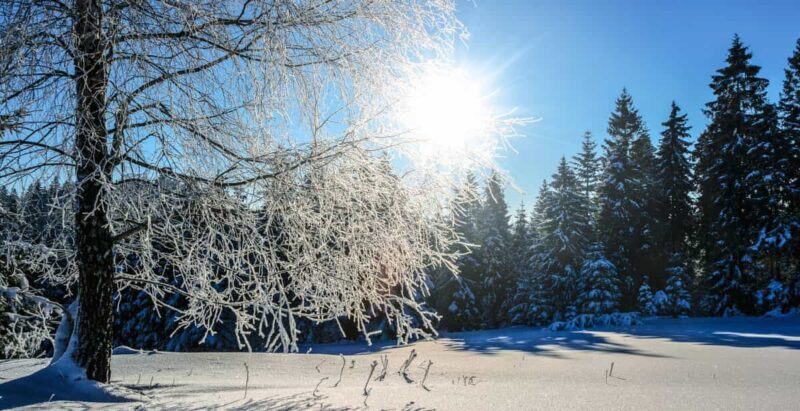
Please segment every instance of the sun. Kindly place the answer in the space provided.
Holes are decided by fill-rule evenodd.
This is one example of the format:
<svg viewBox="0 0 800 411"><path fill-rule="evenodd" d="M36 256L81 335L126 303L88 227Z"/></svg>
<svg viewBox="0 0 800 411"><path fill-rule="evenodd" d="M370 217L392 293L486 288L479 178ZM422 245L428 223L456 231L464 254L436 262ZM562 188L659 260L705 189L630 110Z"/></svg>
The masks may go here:
<svg viewBox="0 0 800 411"><path fill-rule="evenodd" d="M484 89L484 84L477 76L473 76L464 69L449 69L429 72L414 82L404 99L402 119L414 139L427 151L449 154L478 145L490 132L494 120L489 103L489 95Z"/></svg>

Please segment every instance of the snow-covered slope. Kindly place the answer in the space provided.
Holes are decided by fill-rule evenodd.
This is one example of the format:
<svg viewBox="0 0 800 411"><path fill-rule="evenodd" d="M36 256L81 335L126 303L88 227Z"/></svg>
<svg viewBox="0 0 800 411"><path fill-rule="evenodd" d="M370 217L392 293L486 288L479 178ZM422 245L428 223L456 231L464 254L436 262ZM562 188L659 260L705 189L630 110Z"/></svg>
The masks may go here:
<svg viewBox="0 0 800 411"><path fill-rule="evenodd" d="M123 403L62 401L63 384L56 375L23 392L13 379L32 373L47 364L42 359L0 362L0 378L13 381L0 385L0 408L20 405L34 408L175 409L364 409L369 409L445 410L626 409L635 410L658 409L743 409L796 410L800 401L800 317L781 318L674 319L649 319L645 324L625 329L597 329L575 332L557 332L527 328L451 334L436 341L422 342L405 347L365 347L356 343L313 346L308 354L222 353L135 353L113 357L114 387L131 394L140 401ZM397 373L413 349L417 356L408 368L408 380ZM381 372L383 354L388 361L388 373L383 381L375 381ZM364 388L373 360L377 362L365 397ZM423 388L422 383L429 360L433 362ZM343 363L340 353L345 353L341 382L335 388Z"/></svg>

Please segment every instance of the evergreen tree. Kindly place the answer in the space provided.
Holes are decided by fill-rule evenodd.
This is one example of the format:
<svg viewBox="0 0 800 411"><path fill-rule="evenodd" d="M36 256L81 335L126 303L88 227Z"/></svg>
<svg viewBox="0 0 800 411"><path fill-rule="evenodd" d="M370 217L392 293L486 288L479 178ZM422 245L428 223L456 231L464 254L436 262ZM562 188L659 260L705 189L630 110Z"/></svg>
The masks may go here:
<svg viewBox="0 0 800 411"><path fill-rule="evenodd" d="M516 287L514 286L522 275L528 268L528 263L531 253L531 236L529 226L528 216L525 209L524 203L521 203L515 215L511 233L510 262L513 269L514 276L511 280L512 287L510 295L513 295L513 292Z"/></svg>
<svg viewBox="0 0 800 411"><path fill-rule="evenodd" d="M525 207L524 202L521 202L515 214L514 221L512 225L511 238L512 249L516 256L522 256L527 253L528 246L527 242L529 238L529 226L528 216Z"/></svg>
<svg viewBox="0 0 800 411"><path fill-rule="evenodd" d="M528 222L528 258L518 280L513 300L514 304L510 312L511 322L515 324L542 324L550 318L550 305L546 298L542 281L541 266L542 249L540 232L542 231L542 221L546 204L551 193L546 179L542 184Z"/></svg>
<svg viewBox="0 0 800 411"><path fill-rule="evenodd" d="M636 306L636 283L641 282L634 268L633 264L640 246L637 242L636 216L641 212L641 205L636 202L635 190L640 186L634 164L631 158L631 148L633 140L643 132L643 125L637 110L633 106L632 98L624 88L616 103L616 107L609 120L608 130L609 138L605 140L603 161L604 166L599 193L600 209L598 220L598 229L601 236L605 241L608 259L617 267L621 280L623 296L621 304L623 309L630 309Z"/></svg>
<svg viewBox="0 0 800 411"><path fill-rule="evenodd" d="M9 190L4 186L0 186L0 241L4 241L10 239L9 236L16 236L19 229L18 226L18 218L17 220L19 198L15 190Z"/></svg>
<svg viewBox="0 0 800 411"><path fill-rule="evenodd" d="M656 216L656 244L665 260L664 274L665 278L664 289L670 300L665 313L674 316L687 314L690 307L688 294L690 285L691 271L689 261L692 257L691 247L693 243L695 223L693 200L691 193L693 188L693 180L688 140L690 136L687 116L680 113L680 107L672 101L669 117L664 123L657 155L656 192L658 208ZM686 259L678 262L677 257Z"/></svg>
<svg viewBox="0 0 800 411"><path fill-rule="evenodd" d="M597 210L597 191L600 180L600 176L601 166L593 136L590 131L585 131L583 138L581 151L573 159L573 165L578 183L579 189L582 199L582 207L588 220L591 224L595 223Z"/></svg>
<svg viewBox="0 0 800 411"><path fill-rule="evenodd" d="M639 207L638 212L633 215L634 234L632 238L634 247L634 255L631 261L632 265L632 273L636 283L640 282L643 275L647 275L651 282L652 286L662 287L665 282L664 273L666 258L656 243L657 217L660 207L658 202L657 177L657 162L654 148L648 131L640 121L640 131L632 143L631 148L631 160L633 168L633 186L629 187L629 195Z"/></svg>
<svg viewBox="0 0 800 411"><path fill-rule="evenodd" d="M778 127L778 116L774 105L768 103L763 106L762 114L754 119L754 136L746 155L745 163L749 166L749 171L745 179L748 191L754 231L751 235L751 249L757 264L756 277L756 286L759 290L773 282L783 283L787 270L788 252L792 252L788 246L791 239L791 220L790 211L787 206L790 202L788 167L791 162L789 142Z"/></svg>
<svg viewBox="0 0 800 411"><path fill-rule="evenodd" d="M452 331L464 330L477 328L480 322L478 304L473 288L478 285L482 274L480 264L476 255L480 241L477 228L477 220L480 209L479 190L477 179L473 173L467 173L464 183L455 194L453 203L450 208L453 215L455 229L464 244L458 244L455 251L459 254L456 264L459 270L459 276L454 276L449 270L443 269L437 270L434 274L434 285L431 294L432 305L441 316L440 327Z"/></svg>
<svg viewBox="0 0 800 411"><path fill-rule="evenodd" d="M648 277L644 276L640 285L637 298L639 311L645 316L654 316L657 312L656 301L655 303L654 295L650 286Z"/></svg>
<svg viewBox="0 0 800 411"><path fill-rule="evenodd" d="M21 199L21 218L25 223L22 230L22 237L27 241L35 243L46 243L48 229L50 225L49 217L50 199L50 193L45 189L40 180L35 180L32 185L28 187Z"/></svg>
<svg viewBox="0 0 800 411"><path fill-rule="evenodd" d="M546 299L555 320L565 319L576 310L575 304L579 274L586 248L589 229L587 219L581 206L581 197L576 177L563 156L557 171L552 177L551 192L545 197L544 208L541 218L541 238L537 269L540 270L541 280Z"/></svg>
<svg viewBox="0 0 800 411"><path fill-rule="evenodd" d="M780 126L787 145L786 184L786 190L789 198L788 202L787 223L791 230L791 240L788 245L791 261L789 266L794 267L793 274L788 280L789 296L789 304L796 307L800 305L800 39L798 39L793 55L788 60L788 66L785 70L785 77L778 107L779 113Z"/></svg>
<svg viewBox="0 0 800 411"><path fill-rule="evenodd" d="M716 99L707 104L705 112L711 121L698 142L698 156L697 175L700 193L701 229L701 240L704 252L706 298L703 304L706 310L715 314L755 313L756 262L752 245L760 229L756 209L766 205L751 198L752 179L751 172L760 172L757 165L749 163L752 152L765 136L769 127L765 113L768 106L766 95L767 80L759 77L760 67L750 63L751 54L736 35L729 51L726 67L719 70L710 84Z"/></svg>
<svg viewBox="0 0 800 411"><path fill-rule="evenodd" d="M688 246L691 242L693 226L693 202L691 194L693 186L693 180L688 141L690 137L687 116L680 113L680 107L673 101L668 120L662 124L664 128L659 145L657 160L657 180L660 209L658 214L659 238L657 242L670 257L675 253L682 253L688 255Z"/></svg>
<svg viewBox="0 0 800 411"><path fill-rule="evenodd" d="M781 129L788 143L789 156L788 175L789 183L788 187L791 194L791 203L790 208L795 219L800 211L800 39L798 39L793 55L788 60L788 66L785 70L785 77L778 107L779 111ZM795 230L800 229L800 224L795 220Z"/></svg>
<svg viewBox="0 0 800 411"><path fill-rule="evenodd" d="M616 268L605 256L603 244L598 242L592 245L584 260L581 270L580 281L581 289L577 299L580 312L584 314L607 314L617 311L621 296L619 286L618 274Z"/></svg>
<svg viewBox="0 0 800 411"><path fill-rule="evenodd" d="M510 263L509 247L511 240L508 209L505 199L503 183L499 174L492 172L487 179L484 192L483 204L478 225L481 241L481 248L478 255L482 277L478 294L484 325L490 327L494 327L504 324L508 320L506 315L511 307L510 299L514 285L513 269Z"/></svg>
<svg viewBox="0 0 800 411"><path fill-rule="evenodd" d="M667 297L667 302L663 309L663 313L675 317L689 314L691 310L691 296L689 292L689 273L687 259L686 255L676 251L670 258L667 269L667 279L664 291Z"/></svg>

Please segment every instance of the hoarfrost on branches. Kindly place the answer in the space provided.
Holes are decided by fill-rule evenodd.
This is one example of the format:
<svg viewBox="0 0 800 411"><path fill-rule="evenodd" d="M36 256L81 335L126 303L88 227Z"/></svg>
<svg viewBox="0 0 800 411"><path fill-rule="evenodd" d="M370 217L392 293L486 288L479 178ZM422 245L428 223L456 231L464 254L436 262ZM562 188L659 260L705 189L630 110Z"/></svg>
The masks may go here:
<svg viewBox="0 0 800 411"><path fill-rule="evenodd" d="M415 139L390 118L398 84L412 84L427 60L447 60L454 40L467 34L454 15L454 0L286 1L149 0L137 2L115 1L48 4L17 0L1 4L0 50L0 182L12 187L57 177L69 184L53 211L62 221L59 239L48 246L3 237L2 250L11 265L37 268L44 280L66 285L100 276L104 252L94 255L76 252L74 228L100 240L110 233L117 287L143 289L158 307L166 305L165 295L179 293L187 297L186 309L180 309L180 326L204 326L210 334L224 311L233 315L240 344L249 349L247 335L264 335L270 349L296 350L298 320L326 321L348 316L368 338L367 321L380 313L394 323L400 341L431 332L430 316L418 302L419 291L425 292L424 271L435 265L454 270L452 244L459 239L444 212L451 181L446 172L396 174L391 167ZM489 129L499 138L513 131L513 120ZM90 378L108 380L108 373L99 365ZM163 266L171 266L173 279L164 277Z"/></svg>

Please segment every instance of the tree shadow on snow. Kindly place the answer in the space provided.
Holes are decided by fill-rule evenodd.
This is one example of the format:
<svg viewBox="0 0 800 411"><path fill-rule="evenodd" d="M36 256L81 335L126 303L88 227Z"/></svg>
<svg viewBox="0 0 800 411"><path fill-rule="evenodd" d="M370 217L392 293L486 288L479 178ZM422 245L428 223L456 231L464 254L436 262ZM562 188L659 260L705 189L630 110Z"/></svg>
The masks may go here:
<svg viewBox="0 0 800 411"><path fill-rule="evenodd" d="M284 411L295 410L308 410L345 411L365 410L370 407L341 407L335 406L327 401L327 397L323 395L315 395L311 393L301 393L290 395L277 395L264 398L255 398L230 401L214 404L205 403L199 404L180 404L170 403L163 406L147 404L145 409L154 410L199 411L213 409L223 409L233 411L258 410ZM411 402L402 407L399 411L429 411L430 409L420 407Z"/></svg>
<svg viewBox="0 0 800 411"><path fill-rule="evenodd" d="M780 318L748 317L713 318L669 319L660 319L646 320L644 324L619 333L633 338L654 339L662 339L674 342L719 346L751 348L779 347L793 349L800 349L800 316Z"/></svg>
<svg viewBox="0 0 800 411"><path fill-rule="evenodd" d="M577 331L551 331L547 329L523 327L494 330L445 334L440 341L452 350L472 351L483 354L492 354L502 351L515 351L559 358L569 351L594 351L655 357L668 357L663 355L644 351L631 345L609 339L613 334L634 339L660 339L672 342L716 346L751 348L778 347L800 350L800 316L781 318L747 317L717 318L690 318L676 319L658 318L646 319L643 324L627 327L600 327Z"/></svg>
<svg viewBox="0 0 800 411"><path fill-rule="evenodd" d="M666 357L659 354L646 352L627 345L611 341L606 337L587 331L552 331L544 329L525 327L515 327L496 330L472 332L451 333L446 335L439 343L444 344L449 350L458 351L471 351L481 354L491 355L503 351L514 351L556 358L563 358L566 351L595 351L653 357Z"/></svg>

